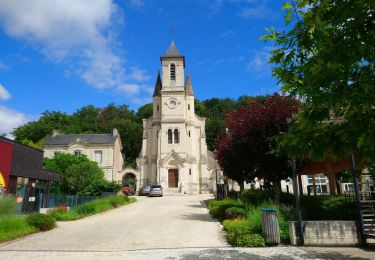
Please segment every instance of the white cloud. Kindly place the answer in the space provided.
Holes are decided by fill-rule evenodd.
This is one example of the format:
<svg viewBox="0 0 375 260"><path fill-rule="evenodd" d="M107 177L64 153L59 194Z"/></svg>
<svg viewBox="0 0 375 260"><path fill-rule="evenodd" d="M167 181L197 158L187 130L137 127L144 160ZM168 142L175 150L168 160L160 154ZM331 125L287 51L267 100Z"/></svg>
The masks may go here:
<svg viewBox="0 0 375 260"><path fill-rule="evenodd" d="M134 95L139 93L141 89L141 86L137 84L123 84L117 87L117 91L123 94L128 95Z"/></svg>
<svg viewBox="0 0 375 260"><path fill-rule="evenodd" d="M0 71L4 71L10 68L9 67L9 66L4 63L0 61Z"/></svg>
<svg viewBox="0 0 375 260"><path fill-rule="evenodd" d="M248 6L244 7L239 11L238 15L243 18L248 19L257 19L266 18L270 19L274 18L278 16L278 13L275 12L268 7L268 0L251 0L247 1L237 1L240 2L245 2L249 4Z"/></svg>
<svg viewBox="0 0 375 260"><path fill-rule="evenodd" d="M131 70L131 72L129 78L136 81L141 82L149 81L151 77L143 70L136 67L132 67Z"/></svg>
<svg viewBox="0 0 375 260"><path fill-rule="evenodd" d="M250 60L247 66L248 71L254 73L268 73L270 70L270 66L269 61L271 48L269 47L265 47L260 50L261 51L256 52Z"/></svg>
<svg viewBox="0 0 375 260"><path fill-rule="evenodd" d="M118 40L117 34L124 25L124 16L121 10L114 0L97 0L93 1L83 0L35 0L31 1L13 0L2 0L0 4L0 25L9 36L23 41L42 53L51 61L65 65L62 71L74 72L88 84L99 89L114 89L125 84L129 84L128 80L145 81L149 79L142 69L132 70L125 67L125 59L120 50L121 46ZM131 1L135 5L140 6L143 1ZM130 89L129 94L137 93Z"/></svg>
<svg viewBox="0 0 375 260"><path fill-rule="evenodd" d="M11 98L11 95L7 90L1 83L0 86L0 100L7 100Z"/></svg>
<svg viewBox="0 0 375 260"><path fill-rule="evenodd" d="M232 36L237 33L235 32L237 31L232 30L228 30L220 34L221 37L227 37Z"/></svg>
<svg viewBox="0 0 375 260"><path fill-rule="evenodd" d="M145 1L143 0L129 0L128 3L130 7L138 9L139 8L141 8L145 6Z"/></svg>
<svg viewBox="0 0 375 260"><path fill-rule="evenodd" d="M0 105L0 134L5 133L9 134L9 133L13 131L13 129L32 120L35 120L36 118L17 111L8 108Z"/></svg>

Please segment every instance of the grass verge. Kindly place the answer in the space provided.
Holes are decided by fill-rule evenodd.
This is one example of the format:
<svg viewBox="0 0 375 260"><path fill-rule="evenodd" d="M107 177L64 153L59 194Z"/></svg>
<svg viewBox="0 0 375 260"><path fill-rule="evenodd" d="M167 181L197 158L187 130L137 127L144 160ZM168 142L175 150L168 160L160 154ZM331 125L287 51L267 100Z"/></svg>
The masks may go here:
<svg viewBox="0 0 375 260"><path fill-rule="evenodd" d="M4 242L10 240L28 235L39 231L39 229L35 227L28 224L26 218L26 216L22 216L6 215L8 216L4 216L0 217L0 242Z"/></svg>
<svg viewBox="0 0 375 260"><path fill-rule="evenodd" d="M132 197L129 197L125 195L120 195L118 196L113 196L102 199L95 200L78 206L74 209L70 211L67 211L63 209L59 208L52 210L49 214L57 220L55 221L71 221L76 220L99 213L121 206L136 202L136 198Z"/></svg>

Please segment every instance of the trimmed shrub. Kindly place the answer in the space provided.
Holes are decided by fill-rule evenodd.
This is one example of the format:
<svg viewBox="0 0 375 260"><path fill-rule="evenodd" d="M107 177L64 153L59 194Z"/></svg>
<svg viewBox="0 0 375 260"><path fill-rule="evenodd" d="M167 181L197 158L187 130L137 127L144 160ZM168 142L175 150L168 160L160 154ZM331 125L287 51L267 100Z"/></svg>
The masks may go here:
<svg viewBox="0 0 375 260"><path fill-rule="evenodd" d="M230 191L229 191L227 195L228 197L229 198L235 200L240 198L240 193L241 192L232 190Z"/></svg>
<svg viewBox="0 0 375 260"><path fill-rule="evenodd" d="M28 215L26 219L27 223L32 226L33 226L41 231L46 231L52 229L56 226L56 222L54 218L50 215L46 214L34 213L35 214Z"/></svg>
<svg viewBox="0 0 375 260"><path fill-rule="evenodd" d="M15 214L17 203L14 197L9 195L4 198L0 197L0 216L3 215L11 215Z"/></svg>
<svg viewBox="0 0 375 260"><path fill-rule="evenodd" d="M224 228L227 232L227 238L229 243L235 246L250 247L264 247L265 243L264 239L261 235L252 233L250 229L249 222L246 220L238 219L234 219L236 220L226 220L223 222Z"/></svg>
<svg viewBox="0 0 375 260"><path fill-rule="evenodd" d="M225 219L231 219L242 218L246 218L246 210L243 208L235 207L231 207L225 210Z"/></svg>
<svg viewBox="0 0 375 260"><path fill-rule="evenodd" d="M245 208L242 202L238 200L230 200L226 199L224 200L210 200L208 205L209 211L210 214L214 217L221 221L225 219L225 213L226 209L233 207Z"/></svg>
<svg viewBox="0 0 375 260"><path fill-rule="evenodd" d="M356 206L355 201L346 201L344 196L301 196L301 205L304 219L309 220L356 220Z"/></svg>
<svg viewBox="0 0 375 260"><path fill-rule="evenodd" d="M250 189L242 192L242 199L244 203L245 204L249 206L256 206L262 203L267 201L271 201L273 198L274 197L272 192L268 191L261 190L257 189Z"/></svg>

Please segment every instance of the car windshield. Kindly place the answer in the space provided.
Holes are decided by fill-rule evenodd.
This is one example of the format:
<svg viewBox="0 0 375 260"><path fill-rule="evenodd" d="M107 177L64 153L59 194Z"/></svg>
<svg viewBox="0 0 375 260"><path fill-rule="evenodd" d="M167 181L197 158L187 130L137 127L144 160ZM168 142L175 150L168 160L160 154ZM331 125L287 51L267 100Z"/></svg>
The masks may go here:
<svg viewBox="0 0 375 260"><path fill-rule="evenodd" d="M161 185L152 185L151 188L161 188Z"/></svg>

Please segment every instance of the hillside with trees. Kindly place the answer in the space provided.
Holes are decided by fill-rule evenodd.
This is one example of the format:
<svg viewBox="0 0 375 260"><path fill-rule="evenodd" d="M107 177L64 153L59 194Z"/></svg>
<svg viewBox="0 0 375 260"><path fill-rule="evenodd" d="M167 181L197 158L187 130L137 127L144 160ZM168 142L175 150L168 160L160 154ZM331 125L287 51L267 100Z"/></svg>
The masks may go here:
<svg viewBox="0 0 375 260"><path fill-rule="evenodd" d="M16 128L12 133L17 141L21 142L27 145L42 149L46 137L52 134L52 129L57 129L66 134L101 133L111 133L113 128L117 128L120 134L126 161L126 166L130 166L135 167L135 161L141 149L143 128L141 119L150 117L152 114L152 104L150 103L139 107L137 111L131 110L126 104L116 105L112 103L103 108L88 105L77 110L73 114L57 111L45 111L37 121L27 123ZM237 109L251 100L257 100L262 103L268 96L258 96L254 97L248 96L241 96L237 100L228 98L222 99L216 98L200 101L196 99L195 104L196 114L206 118L206 134L208 147L211 151L215 149L216 138L220 133L224 133L226 128L224 115Z"/></svg>

